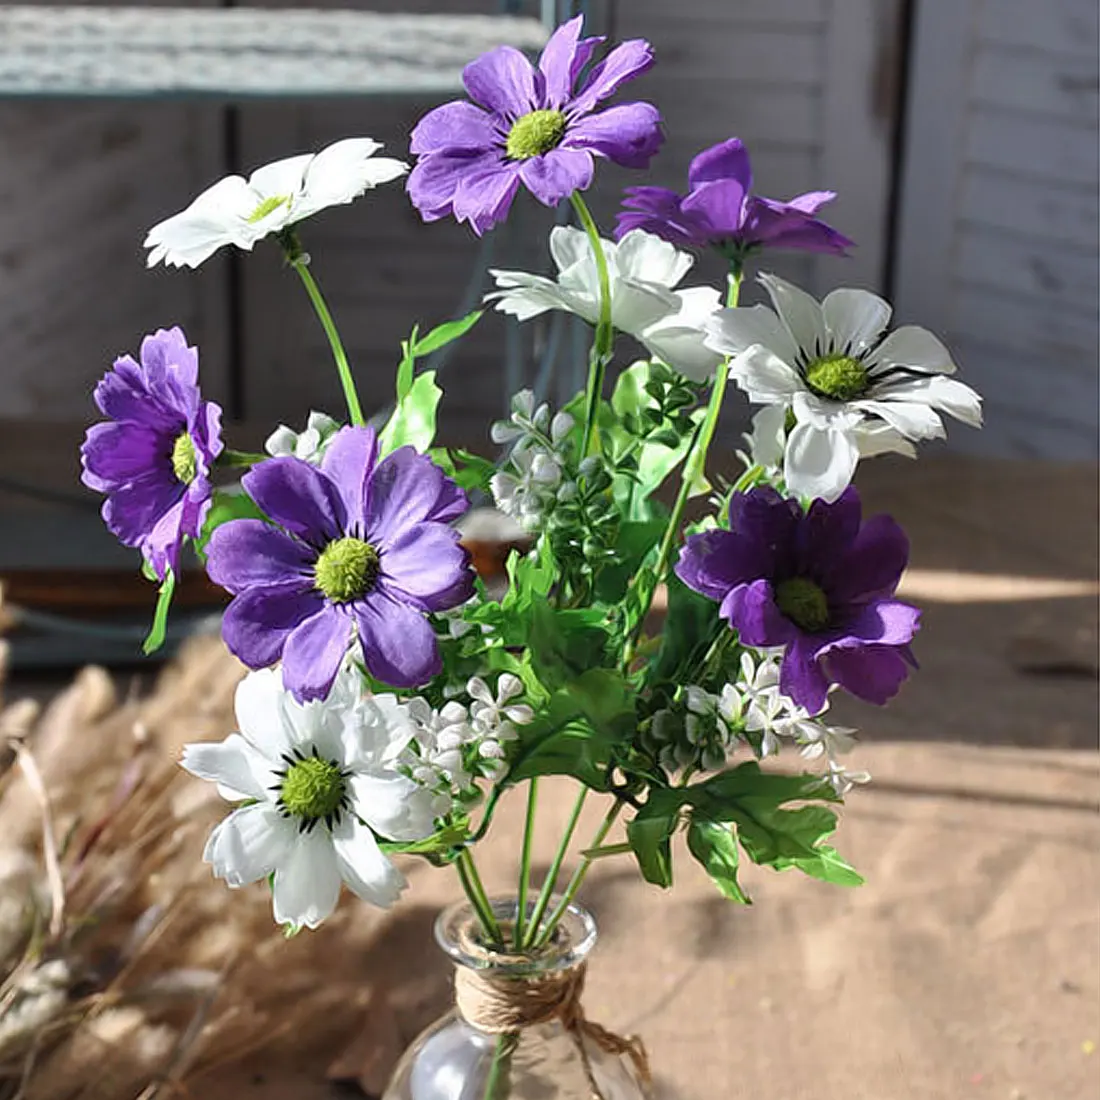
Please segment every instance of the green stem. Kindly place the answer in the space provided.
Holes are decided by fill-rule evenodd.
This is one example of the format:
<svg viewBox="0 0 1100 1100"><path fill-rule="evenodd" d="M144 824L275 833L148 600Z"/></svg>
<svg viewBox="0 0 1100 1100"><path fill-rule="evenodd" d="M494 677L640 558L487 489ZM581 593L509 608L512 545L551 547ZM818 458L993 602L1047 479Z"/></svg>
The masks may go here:
<svg viewBox="0 0 1100 1100"><path fill-rule="evenodd" d="M664 579L677 538L685 509L693 487L703 472L708 452L715 433L729 378L729 359L724 359L717 369L706 414L682 470L680 488L659 547L652 588L648 594L648 600L626 645L623 664L628 666L657 588ZM733 308L738 304L743 273L741 267L734 263L731 267L727 297L727 306Z"/></svg>
<svg viewBox="0 0 1100 1100"><path fill-rule="evenodd" d="M538 778L532 778L529 783L527 808L521 854L516 917L514 929L514 943L517 951L522 949L524 941L524 924L526 916L527 902L531 873L531 855L537 802Z"/></svg>
<svg viewBox="0 0 1100 1100"><path fill-rule="evenodd" d="M492 1060L486 1082L483 1100L507 1100L510 1089L509 1079L512 1055L517 1045L517 1036L509 1034L500 1034L496 1038Z"/></svg>
<svg viewBox="0 0 1100 1100"><path fill-rule="evenodd" d="M582 786L576 798L564 833L553 858L531 916L528 932L528 948L538 942L540 930L540 924L552 897L565 856L574 834L588 794L588 788Z"/></svg>
<svg viewBox="0 0 1100 1100"><path fill-rule="evenodd" d="M271 456L265 453L240 452L226 447L216 460L217 466L233 468L249 468L254 465L267 460Z"/></svg>
<svg viewBox="0 0 1100 1100"><path fill-rule="evenodd" d="M540 947L545 945L575 897L593 862L593 857L583 854L581 860L558 904L549 916L541 933L536 937L533 946ZM624 804L621 800L616 799L597 830L590 844L586 847L585 853L600 848Z"/></svg>
<svg viewBox="0 0 1100 1100"><path fill-rule="evenodd" d="M466 848L459 855L455 865L465 892L487 935L495 945L503 945L502 932L493 912L470 850Z"/></svg>
<svg viewBox="0 0 1100 1100"><path fill-rule="evenodd" d="M583 457L589 455L595 430L606 367L611 355L614 339L611 314L611 292L607 262L598 229L590 212L579 192L571 194L571 202L592 246L596 263L600 295L600 310L593 347L590 355L589 370L586 386L586 410L581 452Z"/></svg>
<svg viewBox="0 0 1100 1100"><path fill-rule="evenodd" d="M343 390L351 422L356 426L363 426L365 422L347 357L333 319L317 283L309 270L307 257L300 250L296 253L287 250L288 261L301 279L330 345Z"/></svg>
<svg viewBox="0 0 1100 1100"><path fill-rule="evenodd" d="M583 857L593 861L599 859L617 855L628 854L633 851L632 845L626 842L612 845L606 845L596 848L587 849L581 853Z"/></svg>

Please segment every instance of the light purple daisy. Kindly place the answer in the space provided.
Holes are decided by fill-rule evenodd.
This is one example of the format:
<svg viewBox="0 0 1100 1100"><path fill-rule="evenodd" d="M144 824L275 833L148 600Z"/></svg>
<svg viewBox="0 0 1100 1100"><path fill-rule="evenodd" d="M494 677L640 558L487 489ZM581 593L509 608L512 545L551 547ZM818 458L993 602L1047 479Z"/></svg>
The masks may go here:
<svg viewBox="0 0 1100 1100"><path fill-rule="evenodd" d="M651 44L641 39L621 43L576 86L581 74L603 37L580 38L584 18L579 16L554 31L535 68L518 49L503 46L487 52L464 68L463 81L472 101L453 101L426 114L411 135L411 150L419 158L407 181L408 194L426 222L449 216L469 223L478 236L505 218L521 183L548 207L591 185L596 155L626 167L645 168L663 141L659 113L651 104L635 102L597 110L599 104L654 64Z"/></svg>
<svg viewBox="0 0 1100 1100"><path fill-rule="evenodd" d="M817 499L805 514L796 500L785 499L769 487L735 495L730 505L730 530L712 530L689 537L676 567L677 576L690 588L721 604L719 613L737 631L743 644L755 647L785 647L780 674L780 690L814 715L824 707L830 682L867 701L882 705L896 693L914 661L909 646L918 628L920 611L893 598L908 557L908 538L890 516L878 515L861 524L861 504L856 489L849 487L833 504Z"/></svg>
<svg viewBox="0 0 1100 1100"><path fill-rule="evenodd" d="M685 197L662 187L636 187L625 190L624 211L618 215L616 234L618 238L635 229L643 229L681 247L714 247L731 259L755 247L795 249L821 253L844 254L854 243L816 217L818 210L836 197L833 191L819 191L803 194L786 203L752 195L752 171L748 153L739 138L733 138L703 151L693 159L689 172L690 191Z"/></svg>
<svg viewBox="0 0 1100 1100"><path fill-rule="evenodd" d="M453 608L473 596L473 578L467 554L450 524L467 508L466 494L426 457L405 446L378 462L378 440L372 428L342 428L329 445L319 468L294 457L278 457L257 465L241 480L244 488L272 523L244 518L217 527L206 549L209 576L234 595L223 619L223 637L230 650L251 669L264 668L281 658L284 685L301 703L326 697L351 644L358 637L365 666L374 678L396 687L414 687L428 682L441 668L436 636L425 614Z"/></svg>
<svg viewBox="0 0 1100 1100"><path fill-rule="evenodd" d="M188 346L183 331L176 327L146 336L140 348L140 364L128 355L120 357L94 390L95 404L110 421L97 423L88 430L81 451L83 484L108 496L101 511L107 527L124 545L137 547L161 580L170 569L178 573L180 551L185 539L199 537L213 492L209 477L214 461L224 448L220 435L221 407L202 399L198 384L198 349Z"/></svg>

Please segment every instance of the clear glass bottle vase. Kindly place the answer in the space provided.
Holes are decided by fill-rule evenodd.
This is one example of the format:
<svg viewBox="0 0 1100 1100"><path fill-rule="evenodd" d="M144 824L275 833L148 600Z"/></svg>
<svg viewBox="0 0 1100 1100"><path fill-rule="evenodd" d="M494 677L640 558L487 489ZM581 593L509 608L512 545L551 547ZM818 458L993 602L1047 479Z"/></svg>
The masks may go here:
<svg viewBox="0 0 1100 1100"><path fill-rule="evenodd" d="M598 937L595 922L585 910L571 904L546 946L512 954L485 947L479 922L470 904L462 901L443 911L435 922L435 939L456 966L456 1006L418 1036L396 1067L382 1100L650 1100L649 1071L640 1041L622 1038L585 1019L579 1003L586 961ZM499 925L506 930L513 928L518 907L514 899L498 899L490 902Z"/></svg>

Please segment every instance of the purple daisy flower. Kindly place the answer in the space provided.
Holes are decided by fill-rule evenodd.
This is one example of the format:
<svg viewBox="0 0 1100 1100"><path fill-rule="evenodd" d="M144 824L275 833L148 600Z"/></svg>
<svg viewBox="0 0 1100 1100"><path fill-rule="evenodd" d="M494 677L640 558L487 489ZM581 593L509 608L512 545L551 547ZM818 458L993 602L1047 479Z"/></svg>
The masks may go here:
<svg viewBox="0 0 1100 1100"><path fill-rule="evenodd" d="M454 101L428 112L411 134L411 151L420 158L408 178L408 194L426 222L449 215L469 223L478 236L505 218L522 182L543 205L551 206L591 185L594 169L593 156L603 156L624 167L645 168L663 141L659 113L651 104L635 102L597 110L597 105L614 94L622 85L650 68L654 60L651 44L641 39L624 42L593 68L579 88L573 90L583 70L604 37L580 38L584 18L579 16L555 30L534 68L520 50L501 46L484 54L464 68L463 81L472 101Z"/></svg>
<svg viewBox="0 0 1100 1100"><path fill-rule="evenodd" d="M94 390L95 404L110 421L95 424L88 430L81 451L83 484L108 496L101 511L107 527L124 545L138 547L157 576L163 580L169 568L178 573L180 551L185 539L199 537L213 492L209 476L215 460L224 447L220 435L221 407L202 399L198 384L198 349L189 346L180 327L146 336L140 348L140 365L129 355L120 357Z"/></svg>
<svg viewBox="0 0 1100 1100"><path fill-rule="evenodd" d="M335 434L319 468L294 457L279 457L258 464L242 480L243 487L274 525L253 519L232 520L216 528L206 549L209 576L234 596L223 619L223 637L229 649L251 669L266 667L282 657L283 683L300 702L326 697L352 641L358 636L365 666L373 677L395 687L419 687L442 668L435 634L425 615L460 605L473 595L473 574L457 533L449 524L467 508L466 494L426 457L405 446L378 462L378 441L372 428L346 428Z"/></svg>
<svg viewBox="0 0 1100 1100"><path fill-rule="evenodd" d="M844 254L854 243L813 215L836 197L833 191L808 192L786 203L751 195L752 172L748 153L740 139L733 138L701 152L692 161L689 172L690 192L685 196L661 187L636 187L625 190L624 211L618 215L616 233L617 239L634 229L643 229L681 247L714 247L725 254L743 255L748 249L758 246L804 250L821 253Z"/></svg>
<svg viewBox="0 0 1100 1100"><path fill-rule="evenodd" d="M785 499L769 487L734 496L730 505L730 530L712 530L688 538L675 571L685 585L720 604L720 615L738 630L741 642L754 647L785 647L781 668L780 691L815 715L824 707L829 683L835 683L863 700L882 705L896 693L914 661L908 646L918 628L919 610L892 598L908 559L908 540L900 527L890 516L878 515L862 523L859 495L851 486L833 504L817 499L805 514L796 500Z"/></svg>

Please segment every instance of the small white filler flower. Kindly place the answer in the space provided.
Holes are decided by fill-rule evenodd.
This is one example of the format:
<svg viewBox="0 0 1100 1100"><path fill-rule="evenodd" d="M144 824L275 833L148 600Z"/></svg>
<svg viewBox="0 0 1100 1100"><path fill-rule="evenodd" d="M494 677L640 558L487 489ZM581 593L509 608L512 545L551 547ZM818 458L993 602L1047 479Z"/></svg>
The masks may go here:
<svg viewBox="0 0 1100 1100"><path fill-rule="evenodd" d="M316 154L304 154L280 160L257 169L247 180L237 175L225 177L200 194L185 210L152 227L143 245L150 250L146 263L151 267L162 261L171 266L196 268L223 246L232 245L249 252L257 242L332 206L348 204L368 190L406 175L409 165L394 159L374 156L382 144L368 138L350 138L336 142Z"/></svg>
<svg viewBox="0 0 1100 1100"><path fill-rule="evenodd" d="M718 290L704 286L675 290L694 263L693 257L651 234L635 229L619 241L601 240L607 263L612 304L611 315L613 327L636 338L653 356L692 380L701 381L711 378L721 358L704 344L704 323L722 305ZM496 309L524 321L550 310L569 311L595 326L600 314L600 286L594 252L584 231L571 227L557 227L550 232L550 250L559 274L556 279L518 271L491 270L499 289L485 298L496 301Z"/></svg>
<svg viewBox="0 0 1100 1100"><path fill-rule="evenodd" d="M791 411L793 422L784 440L784 477L789 490L802 496L836 500L851 481L859 457L889 451L912 455L912 442L945 436L941 411L977 428L981 425L981 398L971 388L949 376L957 370L946 348L931 332L916 326L903 326L886 335L892 307L878 296L859 289L835 289L820 303L798 287L765 273L759 277L775 309L760 305L721 310L707 322L708 346L732 358L730 374L752 402ZM777 413L768 434L778 434L784 426Z"/></svg>
<svg viewBox="0 0 1100 1100"><path fill-rule="evenodd" d="M396 901L407 882L379 847L376 835L394 841L420 840L434 831L430 799L416 783L396 771L397 761L414 732L405 708L392 696L362 697L357 672L349 666L338 678L327 701L299 704L283 688L279 671L266 669L249 673L236 690L235 707L240 730L219 743L196 743L185 746L181 763L193 775L215 782L224 799L244 802L213 830L202 857L233 888L271 877L275 920L280 924L315 928L334 911L343 881L361 899L384 908Z"/></svg>

